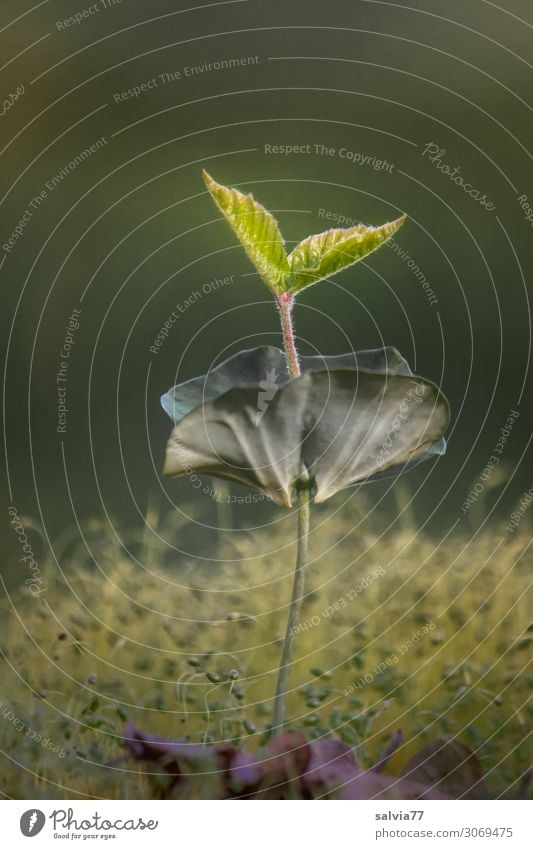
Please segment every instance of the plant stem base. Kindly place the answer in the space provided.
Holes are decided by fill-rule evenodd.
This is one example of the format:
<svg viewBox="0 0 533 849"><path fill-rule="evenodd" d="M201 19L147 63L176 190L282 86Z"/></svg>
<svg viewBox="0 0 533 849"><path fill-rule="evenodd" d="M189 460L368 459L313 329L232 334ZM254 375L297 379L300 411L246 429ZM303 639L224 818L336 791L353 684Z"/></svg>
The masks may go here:
<svg viewBox="0 0 533 849"><path fill-rule="evenodd" d="M298 544L292 596L287 623L286 631L281 654L274 704L273 729L274 733L281 730L285 723L286 711L286 701L295 630L300 617L305 581L305 568L308 556L308 546L310 515L310 489L306 487L298 489Z"/></svg>

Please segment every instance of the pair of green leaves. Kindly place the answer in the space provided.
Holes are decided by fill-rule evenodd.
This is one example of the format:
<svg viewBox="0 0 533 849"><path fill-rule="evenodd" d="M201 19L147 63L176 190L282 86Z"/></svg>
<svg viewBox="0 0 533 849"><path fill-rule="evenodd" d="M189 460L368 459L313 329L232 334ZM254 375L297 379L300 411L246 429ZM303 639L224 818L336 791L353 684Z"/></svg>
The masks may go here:
<svg viewBox="0 0 533 849"><path fill-rule="evenodd" d="M294 295L303 289L352 265L378 248L398 230L405 220L404 216L378 227L360 225L345 229L333 229L310 236L298 244L290 254L286 253L283 238L276 220L253 196L217 183L207 172L203 171L205 183L214 201L227 220L263 280L275 296Z"/></svg>

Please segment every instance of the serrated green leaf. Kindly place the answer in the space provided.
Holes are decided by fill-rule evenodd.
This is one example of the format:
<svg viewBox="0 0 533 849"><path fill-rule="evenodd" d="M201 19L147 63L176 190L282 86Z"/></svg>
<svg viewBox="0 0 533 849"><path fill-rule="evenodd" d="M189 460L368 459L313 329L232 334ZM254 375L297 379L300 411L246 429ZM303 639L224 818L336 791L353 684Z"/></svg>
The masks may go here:
<svg viewBox="0 0 533 849"><path fill-rule="evenodd" d="M244 248L248 256L267 285L276 294L281 294L287 291L289 265L282 236L274 216L255 200L252 194L245 195L239 191L219 184L204 169L203 177L210 194Z"/></svg>
<svg viewBox="0 0 533 849"><path fill-rule="evenodd" d="M207 172L203 171L205 183L214 201L230 225L263 280L275 295L294 294L308 286L345 269L374 251L393 235L405 220L404 216L378 227L361 225L346 229L334 229L310 236L298 244L287 257L282 236L276 220L251 194L245 195L238 190L218 184Z"/></svg>
<svg viewBox="0 0 533 849"><path fill-rule="evenodd" d="M333 229L308 237L297 245L288 257L290 269L290 291L295 292L334 274L357 262L378 248L398 230L405 220L405 215L395 220L378 227L370 227L362 225L346 229Z"/></svg>

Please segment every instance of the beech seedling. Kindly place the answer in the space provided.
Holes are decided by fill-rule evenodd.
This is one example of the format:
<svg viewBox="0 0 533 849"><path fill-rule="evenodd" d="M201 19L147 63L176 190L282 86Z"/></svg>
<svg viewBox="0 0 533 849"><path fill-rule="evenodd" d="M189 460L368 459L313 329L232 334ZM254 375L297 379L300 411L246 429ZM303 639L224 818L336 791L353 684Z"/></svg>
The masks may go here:
<svg viewBox="0 0 533 849"><path fill-rule="evenodd" d="M387 475L398 475L424 459L445 452L444 434L449 422L449 402L434 383L413 373L399 352L391 347L336 356L299 357L295 342L292 313L295 298L303 289L347 268L380 247L405 222L405 215L375 228L362 225L346 229L334 229L305 238L288 255L276 218L250 195L219 184L204 171L204 180L212 197L278 304L285 350L264 346L240 352L205 374L173 387L162 397L162 405L174 424L165 455L164 474L168 476L204 473L256 488L282 507L291 508L296 501L298 513L298 546L293 591L280 661L274 704L273 731L279 730L285 723L285 707L294 636L299 618L304 588L304 571L307 558L311 501L323 502L345 488Z"/></svg>

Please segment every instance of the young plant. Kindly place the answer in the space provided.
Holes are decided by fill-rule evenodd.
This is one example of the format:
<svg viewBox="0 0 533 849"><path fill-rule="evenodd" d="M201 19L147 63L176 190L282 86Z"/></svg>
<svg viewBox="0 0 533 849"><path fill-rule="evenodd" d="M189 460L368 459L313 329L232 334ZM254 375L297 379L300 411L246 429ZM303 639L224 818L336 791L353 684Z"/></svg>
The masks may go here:
<svg viewBox="0 0 533 849"><path fill-rule="evenodd" d="M204 169L203 178L214 201L227 220L261 277L275 298L280 314L285 351L291 376L298 376L300 372L297 350L295 346L291 315L296 295L305 288L335 274L353 264L377 249L398 230L405 220L404 216L376 228L359 225L346 229L333 229L310 236L299 243L288 256L285 250L284 241L275 217L255 200L252 194L244 195L240 191L218 184Z"/></svg>
<svg viewBox="0 0 533 849"><path fill-rule="evenodd" d="M287 254L276 219L249 194L220 185L204 172L207 188L277 302L285 351L266 346L240 352L206 374L175 386L162 397L162 405L175 424L167 446L164 475L173 476L201 472L257 488L279 505L291 509L296 498L298 515L298 544L293 587L274 700L273 731L283 728L294 634L297 629L304 589L304 575L307 558L311 501L322 502L345 488L391 474L399 474L424 459L445 452L444 433L450 420L448 402L435 384L412 373L406 361L397 350L391 347L336 356L299 357L295 342L291 312L298 292L352 265L382 245L404 222L405 216L376 228L362 225L347 229L335 229L308 237Z"/></svg>

